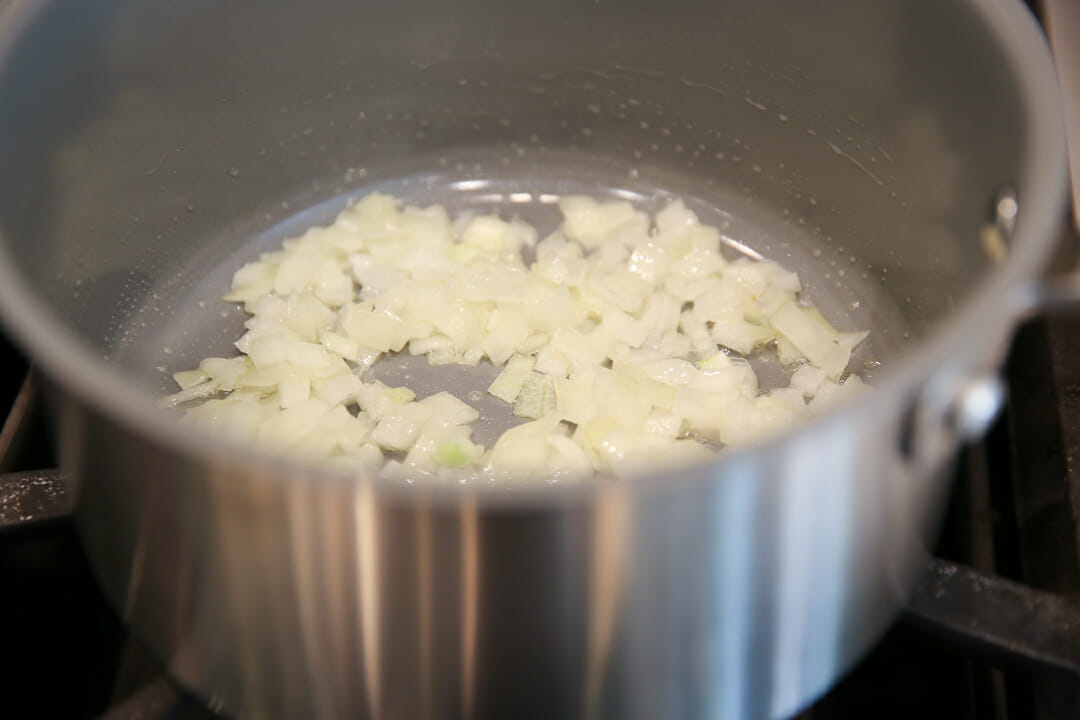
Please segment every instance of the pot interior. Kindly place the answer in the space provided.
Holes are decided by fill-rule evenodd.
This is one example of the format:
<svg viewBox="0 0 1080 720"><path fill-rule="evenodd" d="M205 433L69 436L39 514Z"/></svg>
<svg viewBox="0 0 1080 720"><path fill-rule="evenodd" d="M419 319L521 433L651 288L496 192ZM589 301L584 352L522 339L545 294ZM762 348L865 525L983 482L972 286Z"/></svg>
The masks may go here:
<svg viewBox="0 0 1080 720"><path fill-rule="evenodd" d="M1024 171L1025 118L1016 74L974 4L933 0L830 4L706 2L367 2L363 3L142 2L40 3L29 9L8 9L4 64L0 70L0 223L7 251L26 281L93 356L117 364L116 376L155 394L172 389L170 373L229 350L244 317L219 299L238 265L375 188L414 202L494 210L551 229L557 218L546 196L567 192L630 198L653 210L680 196L707 222L721 226L734 254L741 245L799 272L808 295L839 328L872 330L853 367L871 377L914 349L992 268L978 238L996 190L1016 184Z"/></svg>

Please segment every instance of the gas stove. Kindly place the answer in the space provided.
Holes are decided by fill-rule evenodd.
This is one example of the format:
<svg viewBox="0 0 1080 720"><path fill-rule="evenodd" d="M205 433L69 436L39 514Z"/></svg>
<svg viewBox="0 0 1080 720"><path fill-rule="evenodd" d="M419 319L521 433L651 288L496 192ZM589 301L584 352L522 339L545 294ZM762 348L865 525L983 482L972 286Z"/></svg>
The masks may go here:
<svg viewBox="0 0 1080 720"><path fill-rule="evenodd" d="M985 440L962 450L941 542L906 611L879 645L826 696L797 719L946 717L1057 720L1080 716L1080 440L1080 313L1050 313L1028 323L1017 334L1005 369L1011 400ZM0 716L11 718L69 718L150 719L213 718L215 712L171 681L158 662L125 629L96 586L74 535L63 478L53 466L35 375L5 341L0 346L0 400L11 413L0 439L0 618L4 624L0 653Z"/></svg>

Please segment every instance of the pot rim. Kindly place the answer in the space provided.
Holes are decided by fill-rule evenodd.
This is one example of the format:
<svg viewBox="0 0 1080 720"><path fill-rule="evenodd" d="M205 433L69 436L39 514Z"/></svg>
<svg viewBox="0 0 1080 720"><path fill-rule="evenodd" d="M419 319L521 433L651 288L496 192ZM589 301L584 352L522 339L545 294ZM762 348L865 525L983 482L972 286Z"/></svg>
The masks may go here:
<svg viewBox="0 0 1080 720"><path fill-rule="evenodd" d="M665 473L645 473L616 482L634 487L653 484L662 476L667 483L696 473L715 478L725 469L774 454L783 445L860 416L867 423L880 422L878 401L887 394L899 398L912 397L967 344L974 328L993 327L1004 331L1016 321L1023 290L1035 283L1053 249L1065 206L1067 173L1064 126L1054 66L1043 33L1027 7L1010 0L967 0L975 14L981 15L1017 73L1028 132L1022 140L1027 152L1017 187L1025 188L1007 260L986 274L961 304L921 341L919 351L911 352L887 370L869 391L821 415L801 422L796 428L723 453L715 460ZM60 387L116 424L182 456L207 461L207 467L243 466L266 480L290 482L371 482L381 489L404 492L415 498L422 487L425 496L463 499L462 487L415 485L316 468L243 442L222 438L202 429L185 427L155 407L152 398L130 386L108 361L92 352L16 271L14 261L0 234L0 320L35 361ZM527 489L515 486L512 493L499 483L469 486L475 499L500 498L515 504L539 499L565 501L593 488L612 487L608 482L546 485ZM13 4L0 13L0 66L41 3Z"/></svg>

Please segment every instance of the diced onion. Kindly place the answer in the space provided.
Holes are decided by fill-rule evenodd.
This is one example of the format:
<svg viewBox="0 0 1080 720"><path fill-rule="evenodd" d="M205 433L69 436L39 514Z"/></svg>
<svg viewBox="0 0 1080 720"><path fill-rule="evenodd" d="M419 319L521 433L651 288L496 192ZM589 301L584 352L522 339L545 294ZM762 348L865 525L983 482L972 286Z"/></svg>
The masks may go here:
<svg viewBox="0 0 1080 720"><path fill-rule="evenodd" d="M802 297L799 276L771 262L724 258L717 229L702 225L680 200L669 203L654 220L628 203L574 196L560 198L563 226L540 241L531 225L490 215L450 218L443 207L403 207L391 196L374 193L344 210L332 226L311 229L236 271L226 301L243 303L250 315L236 344L241 356L204 359L197 368L173 375L181 391L162 399L162 405L184 407L185 419L307 457L334 468L364 473L378 468L386 478L458 480L511 477L576 480L597 471L634 472L666 462L697 462L719 448L783 430L811 413L841 402L864 386L856 374L845 375L852 351L868 333L838 331ZM407 387L392 388L365 376L379 356L406 350L435 364L489 362L502 369L487 391L529 422L507 429L489 450L472 442L471 426L480 416L471 405L444 391L420 399ZM770 346L792 371L789 386L762 391L746 355ZM526 266L522 250L533 247L536 261Z"/></svg>

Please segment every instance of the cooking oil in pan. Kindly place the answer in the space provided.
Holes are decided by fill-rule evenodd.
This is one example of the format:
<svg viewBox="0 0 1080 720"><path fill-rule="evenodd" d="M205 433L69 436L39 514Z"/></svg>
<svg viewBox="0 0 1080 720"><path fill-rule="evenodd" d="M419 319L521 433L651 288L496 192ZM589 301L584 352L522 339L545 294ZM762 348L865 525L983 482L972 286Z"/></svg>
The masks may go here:
<svg viewBox="0 0 1080 720"><path fill-rule="evenodd" d="M666 178L661 185L638 172L619 173L619 182L612 182L609 167L590 173L565 173L565 165L558 163L522 178L480 173L481 168L413 174L356 188L295 213L239 246L222 243L218 258L209 266L186 270L200 279L180 298L170 298L174 311L131 346L154 353L143 367L157 367L161 392L175 390L168 376L172 371L194 367L202 357L235 355L232 344L243 332L244 311L219 299L227 292L234 271L263 252L277 248L284 238L298 236L312 226L329 224L346 205L376 190L393 195L412 205L440 204L452 215L494 213L508 219L520 219L536 227L541 238L556 228L560 219L557 203L562 196L579 195L629 201L640 209L654 214L678 197L706 224L719 228L726 256L773 260L800 273L805 297L842 331L881 326L878 317L884 310L853 273L843 284L834 279L835 260L822 258L821 250L806 237L793 233L789 224L734 197L703 196ZM499 370L486 362L473 367L429 366L424 357L398 353L382 357L368 375L390 384L411 386L421 397L445 389L480 410L481 420L473 427L475 440L490 446L506 428L522 421L514 416L511 407L484 392ZM775 353L757 351L750 359L763 389L785 386L791 372L776 361ZM868 379L881 340L873 337L861 345L851 367Z"/></svg>

